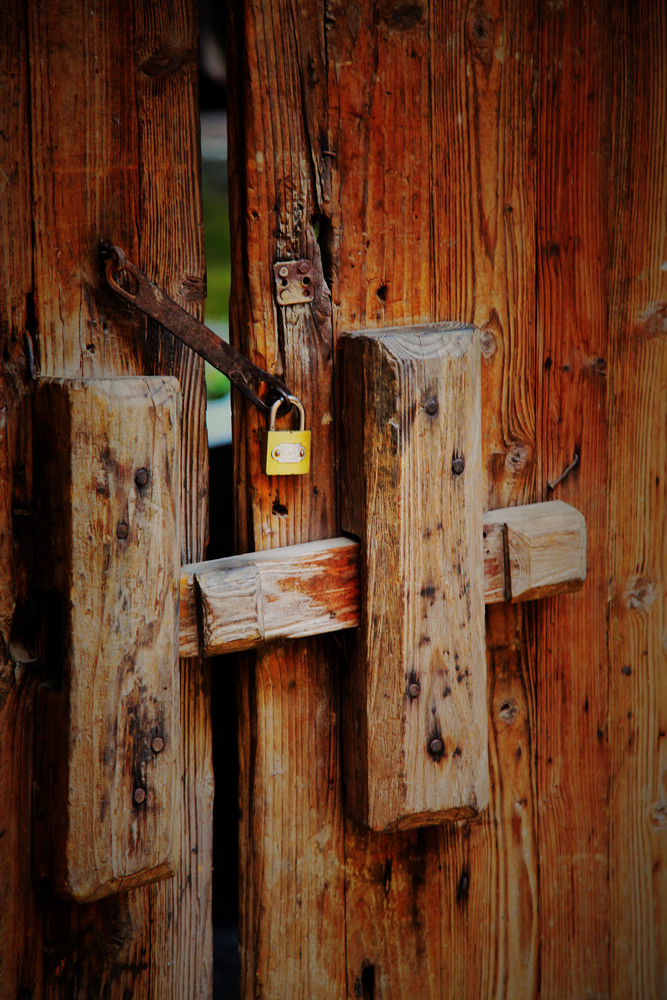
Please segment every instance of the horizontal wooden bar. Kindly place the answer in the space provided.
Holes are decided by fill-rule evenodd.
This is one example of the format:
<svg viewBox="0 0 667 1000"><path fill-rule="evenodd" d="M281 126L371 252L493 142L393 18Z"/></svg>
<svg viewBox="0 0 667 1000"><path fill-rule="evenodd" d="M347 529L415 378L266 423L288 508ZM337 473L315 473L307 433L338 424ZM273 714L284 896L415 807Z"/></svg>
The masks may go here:
<svg viewBox="0 0 667 1000"><path fill-rule="evenodd" d="M211 656L254 647L265 641L278 638L295 638L354 627L359 624L359 547L358 542L342 537L183 566L181 575L180 656L198 655Z"/></svg>
<svg viewBox="0 0 667 1000"><path fill-rule="evenodd" d="M213 656L254 647L272 639L301 637L359 626L359 542L343 537L182 566L180 585L180 656ZM560 500L486 512L483 516L484 587L486 604L533 599L578 589L586 578L586 526L582 513Z"/></svg>

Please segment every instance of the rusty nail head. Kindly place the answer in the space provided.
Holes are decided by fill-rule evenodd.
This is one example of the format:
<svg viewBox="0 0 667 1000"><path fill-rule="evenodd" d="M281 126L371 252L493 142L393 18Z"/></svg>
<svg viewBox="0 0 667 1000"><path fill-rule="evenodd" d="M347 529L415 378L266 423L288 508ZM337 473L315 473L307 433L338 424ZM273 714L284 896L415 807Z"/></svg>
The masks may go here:
<svg viewBox="0 0 667 1000"><path fill-rule="evenodd" d="M282 266L279 271L280 276L283 277L287 277L289 272L289 270L287 266Z"/></svg>
<svg viewBox="0 0 667 1000"><path fill-rule="evenodd" d="M146 795L145 789L141 787L137 787L134 791L133 799L136 804L141 804L145 801Z"/></svg>
<svg viewBox="0 0 667 1000"><path fill-rule="evenodd" d="M164 740L158 736L153 739L151 746L152 745L153 752L158 753L162 751L164 747Z"/></svg>
<svg viewBox="0 0 667 1000"><path fill-rule="evenodd" d="M433 398L428 400L425 407L426 412L431 416L437 415L439 407L437 399Z"/></svg>
<svg viewBox="0 0 667 1000"><path fill-rule="evenodd" d="M129 529L127 523L122 521L117 524L116 534L119 539L124 539L128 537Z"/></svg>
<svg viewBox="0 0 667 1000"><path fill-rule="evenodd" d="M429 746L430 752L434 755L438 755L442 753L443 748L443 744L442 740L436 737L430 741Z"/></svg>
<svg viewBox="0 0 667 1000"><path fill-rule="evenodd" d="M307 262L304 261L300 264L298 269L301 274L305 274L309 271L309 266Z"/></svg>
<svg viewBox="0 0 667 1000"><path fill-rule="evenodd" d="M409 696L413 699L417 698L420 694L421 691L420 684L416 682L411 682L408 689Z"/></svg>
<svg viewBox="0 0 667 1000"><path fill-rule="evenodd" d="M142 487L146 485L149 478L149 474L147 468L141 468L136 471L134 479L137 486Z"/></svg>
<svg viewBox="0 0 667 1000"><path fill-rule="evenodd" d="M465 461L463 457L457 457L453 459L451 468L453 473L458 476L462 474L465 466Z"/></svg>

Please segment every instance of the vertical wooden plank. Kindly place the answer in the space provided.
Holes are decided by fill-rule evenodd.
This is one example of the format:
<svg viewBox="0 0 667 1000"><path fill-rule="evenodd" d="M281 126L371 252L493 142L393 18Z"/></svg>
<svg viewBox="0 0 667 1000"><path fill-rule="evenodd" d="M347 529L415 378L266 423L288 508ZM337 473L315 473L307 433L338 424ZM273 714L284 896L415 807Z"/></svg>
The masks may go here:
<svg viewBox="0 0 667 1000"><path fill-rule="evenodd" d="M432 285L429 264L433 251L432 201L430 187L429 11L426 4L348 4L338 1L328 5L326 24L329 86L330 147L332 151L335 255L332 284L336 338L348 331L435 319L466 319L432 312ZM369 997L438 996L443 962L439 938L441 902L440 880L437 874L437 829L384 834L365 831L347 815L345 824L346 902L345 925L347 995Z"/></svg>
<svg viewBox="0 0 667 1000"><path fill-rule="evenodd" d="M536 4L434 5L431 55L434 96L432 158L434 229L439 235L433 270L436 315L459 317L480 326L482 351L483 455L488 508L536 501L536 399L540 389L535 336L535 199L534 105ZM442 948L449 958L443 968L442 994L471 998L487 996L536 997L539 990L537 802L534 726L535 655L532 648L534 607L512 608L501 605L486 609L490 740L491 806L483 819L459 829L443 830L440 845L443 894Z"/></svg>
<svg viewBox="0 0 667 1000"><path fill-rule="evenodd" d="M608 851L609 787L607 609L609 561L606 487L608 482L607 367L609 355L606 273L609 257L608 231L610 100L614 67L609 4L546 6L540 17L540 79L538 129L538 246L537 325L543 347L544 385L540 417L540 484L555 480L578 454L580 462L551 494L576 506L587 520L589 574L582 593L548 600L539 621L536 734L539 790L541 993L547 996L609 995L609 864ZM563 960L563 940L568 940L568 961Z"/></svg>
<svg viewBox="0 0 667 1000"><path fill-rule="evenodd" d="M480 360L478 330L462 324L433 324L354 333L341 340L341 527L360 538L361 572L361 622L359 632L349 638L352 652L343 681L344 757L347 809L361 825L376 830L418 827L477 815L488 806L488 726L483 598Z"/></svg>
<svg viewBox="0 0 667 1000"><path fill-rule="evenodd" d="M533 143L534 14L532 5L411 5L410 10L392 4L356 9L352 18L343 3L330 9L335 22L329 30L331 126L340 172L340 226L340 262L333 288L337 331L404 321L428 311L431 319L474 321L482 328L484 458L489 506L535 500L535 404L536 384L534 278L535 177ZM491 730L492 803L487 818L437 831L381 837L362 834L349 823L346 836L348 991L359 995L406 996L535 996L537 989L537 864L534 748L531 738L535 661L530 652L532 610L495 608L487 612ZM394 237L382 282L375 282L377 247L388 243ZM404 282L400 272L420 237L416 279ZM381 178L383 198L369 198Z"/></svg>
<svg viewBox="0 0 667 1000"><path fill-rule="evenodd" d="M177 375L183 391L183 435L182 557L189 560L203 557L206 519L203 365L153 326L144 337L142 322L109 295L99 274L99 240L113 238L189 308L201 311L204 271L198 172L199 157L196 121L196 21L191 0L178 0L167 6L34 2L28 8L36 325L41 333L36 351L42 374L98 376L157 371ZM48 996L65 996L73 988L96 995L154 994L189 997L209 996L212 980L212 939L210 919L212 786L208 698L209 674L196 660L181 664L181 715L184 734L183 805L187 843L176 879L79 909L63 907L48 895L44 899Z"/></svg>
<svg viewBox="0 0 667 1000"><path fill-rule="evenodd" d="M38 995L42 987L43 933L31 881L29 842L32 809L34 716L36 679L29 668L37 650L35 622L31 615L32 505L31 443L32 435L29 359L25 331L34 332L30 206L30 179L25 160L29 144L28 76L25 4L13 0L0 2L1 43L0 48L0 91L1 97L0 154L0 246L3 263L0 284L0 772L0 981L7 996Z"/></svg>
<svg viewBox="0 0 667 1000"><path fill-rule="evenodd" d="M192 0L173 0L168 4L137 3L134 10L134 59L136 67L136 111L140 149L139 186L140 229L138 263L149 277L201 320L206 289L202 220L197 80L198 48L196 5ZM213 797L212 735L210 709L210 662L187 658L181 661L181 726L183 738L182 845L180 869L174 879L148 888L151 968L151 982L165 982L164 990L179 998L207 998L211 995L213 979L212 899ZM153 322L146 323L145 370L176 375L182 391L181 474L181 562L202 559L208 537L208 456L205 417L205 387L201 360Z"/></svg>
<svg viewBox="0 0 667 1000"><path fill-rule="evenodd" d="M98 377L111 372L133 374L140 363L139 323L109 297L99 279L98 242L111 237L132 256L137 250L137 230L140 218L138 171L140 157L133 74L130 69L135 63L131 25L127 12L108 4L89 5L77 0L69 4L35 2L27 4L30 77L32 175L35 293L41 375Z"/></svg>
<svg viewBox="0 0 667 1000"><path fill-rule="evenodd" d="M612 118L615 124L611 152L610 224L614 235L609 272L609 401L610 436L608 544L610 548L609 680L610 800L610 885L611 997L615 1000L664 996L667 982L667 792L667 671L665 577L667 562L667 247L665 147L667 143L667 11L663 3L615 4L613 23L614 84Z"/></svg>
<svg viewBox="0 0 667 1000"><path fill-rule="evenodd" d="M271 5L256 1L230 5L230 206L232 233L233 275L230 320L232 340L246 355L282 377L303 402L312 434L311 473L306 477L266 477L260 470L258 432L262 423L259 413L240 400L233 400L235 425L243 428L234 449L238 484L237 539L243 550L267 548L335 535L336 499L334 465L333 351L328 273L331 263L330 147L326 122L326 72L322 5L283 0ZM241 902L241 995L329 1000L344 994L344 908L338 688L338 671L331 641L321 639L269 647L243 666L239 679ZM315 294L313 305L276 306L273 288L274 261L305 258L313 261Z"/></svg>

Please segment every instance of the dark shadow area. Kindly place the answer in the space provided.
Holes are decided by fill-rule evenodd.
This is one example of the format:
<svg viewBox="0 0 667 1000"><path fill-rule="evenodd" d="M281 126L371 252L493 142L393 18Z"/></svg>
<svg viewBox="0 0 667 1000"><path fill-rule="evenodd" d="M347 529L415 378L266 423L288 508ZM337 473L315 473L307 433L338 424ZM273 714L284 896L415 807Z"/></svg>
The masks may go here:
<svg viewBox="0 0 667 1000"><path fill-rule="evenodd" d="M239 996L238 925L238 771L237 716L235 690L236 656L216 657L212 663L212 702L213 760L215 780L213 866L214 1000L236 1000ZM210 529L209 559L233 554L233 485L231 444L209 449L210 471Z"/></svg>
<svg viewBox="0 0 667 1000"><path fill-rule="evenodd" d="M240 997L238 942L238 760L236 698L235 691L236 657L229 656L213 659L211 706L213 745L212 749L215 780L212 904L214 959L213 1000L236 1000ZM199 0L200 47L199 97L202 116L202 177L208 290L206 306L206 323L226 338L230 267L228 206L227 202L226 121L227 97L225 47L226 3ZM234 543L233 508L233 467L229 428L229 408L220 422L221 404L229 386L210 368L207 373L209 408L214 402L216 413L209 412L209 535L208 560L233 555Z"/></svg>

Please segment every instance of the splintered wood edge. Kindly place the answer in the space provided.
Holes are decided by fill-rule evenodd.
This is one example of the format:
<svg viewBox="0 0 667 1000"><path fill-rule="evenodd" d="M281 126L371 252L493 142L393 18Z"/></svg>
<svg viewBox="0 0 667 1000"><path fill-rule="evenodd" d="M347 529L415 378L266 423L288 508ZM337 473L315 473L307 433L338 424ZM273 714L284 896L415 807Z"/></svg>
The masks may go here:
<svg viewBox="0 0 667 1000"><path fill-rule="evenodd" d="M349 538L341 537L183 566L180 581L180 656L212 656L251 648L273 639L292 639L359 626L359 543ZM484 591L486 604L536 599L578 589L586 579L586 525L582 513L560 500L489 511L483 514Z"/></svg>

